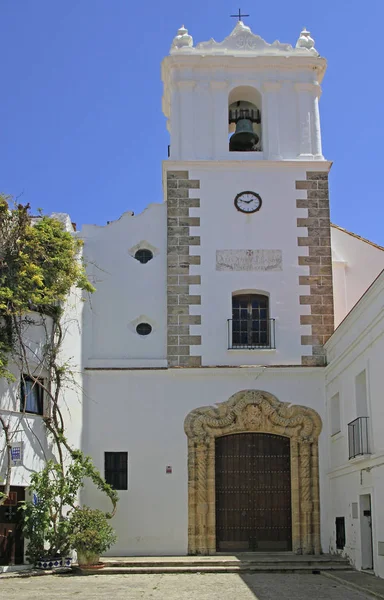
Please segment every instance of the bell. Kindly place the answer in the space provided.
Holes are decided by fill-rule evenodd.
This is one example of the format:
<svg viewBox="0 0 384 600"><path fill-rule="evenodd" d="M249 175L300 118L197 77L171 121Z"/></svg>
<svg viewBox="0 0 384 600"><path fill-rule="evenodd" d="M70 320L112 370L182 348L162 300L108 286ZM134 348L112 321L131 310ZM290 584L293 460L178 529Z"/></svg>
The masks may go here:
<svg viewBox="0 0 384 600"><path fill-rule="evenodd" d="M236 125L236 129L234 133L230 138L229 147L230 151L250 151L254 150L257 143L258 143L259 139L258 135L254 132L253 127L251 120L243 118L237 121Z"/></svg>

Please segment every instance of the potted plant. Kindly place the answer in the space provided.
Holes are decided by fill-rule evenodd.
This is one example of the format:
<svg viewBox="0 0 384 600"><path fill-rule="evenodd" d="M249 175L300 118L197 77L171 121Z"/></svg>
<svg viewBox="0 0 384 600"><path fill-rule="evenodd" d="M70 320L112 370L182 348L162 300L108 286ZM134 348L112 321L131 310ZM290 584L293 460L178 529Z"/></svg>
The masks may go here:
<svg viewBox="0 0 384 600"><path fill-rule="evenodd" d="M23 511L23 532L28 541L27 557L30 562L41 568L48 569L56 567L70 566L72 561L69 537L70 532L69 525L68 513L74 505L79 487L79 474L75 468L69 468L65 475L63 471L61 465L49 460L42 471L31 475L31 481L29 490L31 498L23 503L21 507Z"/></svg>
<svg viewBox="0 0 384 600"><path fill-rule="evenodd" d="M85 506L75 508L70 517L70 529L71 527L70 542L71 546L77 551L79 566L83 568L92 568L100 565L99 561L100 555L107 551L116 540L116 536L113 529L109 524L106 515L101 510L89 508Z"/></svg>
<svg viewBox="0 0 384 600"><path fill-rule="evenodd" d="M98 556L112 545L116 539L114 533L107 520L113 517L118 499L117 493L101 476L94 466L90 458L83 455L80 451L74 450L71 454L71 459L68 465L64 467L64 462L49 461L41 472L31 474L30 499L22 503L23 517L23 532L28 541L27 557L30 562L41 568L48 569L62 566L71 567L73 542L76 538L75 533L82 529L87 542L86 549L93 548ZM86 508L80 509L77 505L80 490L83 486L86 477L90 478L96 486L110 498L114 510L110 513L104 513ZM99 537L95 536L99 528ZM89 524L88 531L84 525Z"/></svg>

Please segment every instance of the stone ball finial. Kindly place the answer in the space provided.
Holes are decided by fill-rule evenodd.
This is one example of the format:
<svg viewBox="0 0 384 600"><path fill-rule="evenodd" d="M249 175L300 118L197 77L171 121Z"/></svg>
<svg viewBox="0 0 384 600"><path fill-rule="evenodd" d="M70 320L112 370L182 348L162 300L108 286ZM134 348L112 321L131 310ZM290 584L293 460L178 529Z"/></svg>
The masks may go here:
<svg viewBox="0 0 384 600"><path fill-rule="evenodd" d="M193 40L192 36L188 34L188 30L182 25L178 30L177 34L173 40L171 49L178 49L186 47L193 47Z"/></svg>
<svg viewBox="0 0 384 600"><path fill-rule="evenodd" d="M310 32L304 27L300 34L300 36L297 41L296 46L296 48L306 48L310 50L314 49L314 45L315 45L314 39L310 36Z"/></svg>

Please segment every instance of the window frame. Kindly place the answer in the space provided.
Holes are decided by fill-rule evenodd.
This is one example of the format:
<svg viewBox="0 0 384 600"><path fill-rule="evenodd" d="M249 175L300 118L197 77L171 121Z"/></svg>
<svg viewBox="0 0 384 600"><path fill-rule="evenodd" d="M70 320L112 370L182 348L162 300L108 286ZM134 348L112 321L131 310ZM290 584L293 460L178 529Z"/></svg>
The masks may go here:
<svg viewBox="0 0 384 600"><path fill-rule="evenodd" d="M40 385L33 380L30 376L26 375L22 375L20 382L20 412L27 414L32 414L40 416L44 416L44 391ZM37 404L37 410L28 410L27 407L28 400L27 398L29 394L26 391L25 385L27 382L32 384L31 391L33 391L33 395L36 394L38 395L32 399ZM43 384L44 384L44 379L40 378L35 378Z"/></svg>
<svg viewBox="0 0 384 600"><path fill-rule="evenodd" d="M104 451L104 478L107 483L112 486L115 490L124 491L128 490L128 451ZM117 467L115 466L112 467L106 463L108 463L107 457L113 457L114 461L119 456L120 461L123 457L122 467L121 465ZM123 479L118 480L122 475Z"/></svg>
<svg viewBox="0 0 384 600"><path fill-rule="evenodd" d="M232 330L231 337L232 349L251 348L257 349L271 348L270 313L270 300L267 294L249 292L245 294L232 294ZM247 301L247 309L234 306L235 301ZM262 300L266 305L258 307L251 306L253 302ZM246 333L246 342L242 344L241 339L241 333ZM247 310L247 318L241 318L241 311ZM259 314L258 318L254 318L253 313L256 309ZM242 330L242 324L247 323L246 332ZM260 317L261 311L266 311L266 317ZM265 329L262 329L259 325L265 322ZM235 317L235 310L239 311L239 316ZM265 342L260 341L265 334ZM254 329L254 324L258 324L257 330ZM259 338L257 342L253 342L255 338ZM238 335L238 341L234 341Z"/></svg>

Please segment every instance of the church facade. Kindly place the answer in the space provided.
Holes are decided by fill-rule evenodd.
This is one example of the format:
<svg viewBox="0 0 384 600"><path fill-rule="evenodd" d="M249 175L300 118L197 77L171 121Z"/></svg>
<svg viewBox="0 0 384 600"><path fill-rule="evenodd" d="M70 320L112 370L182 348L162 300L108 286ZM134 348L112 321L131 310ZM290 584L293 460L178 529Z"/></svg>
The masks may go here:
<svg viewBox="0 0 384 600"><path fill-rule="evenodd" d="M371 323L380 321L381 278L367 291L384 266L384 249L330 224L328 176L331 164L322 154L319 101L326 62L318 53L308 31L303 30L296 45L265 42L240 21L224 42L207 41L196 45L184 27L180 29L162 66L163 108L170 137L169 159L163 162L164 202L150 205L139 215L128 212L105 226L85 225L81 232L89 274L97 290L88 304L78 310L81 331L72 335L78 354L81 397L70 401L77 418L68 417L73 437L119 491L119 507L113 523L119 538L110 555L176 555L250 551L290 551L302 554L345 552L359 569L365 566L384 576L384 522L372 518L383 497L380 473L380 417L372 420L379 402L377 382L370 387L371 376L380 377L376 354L364 336ZM103 507L103 498L86 485L82 502ZM14 486L27 486L28 465L15 468ZM358 339L363 357L356 367L351 351Z"/></svg>

